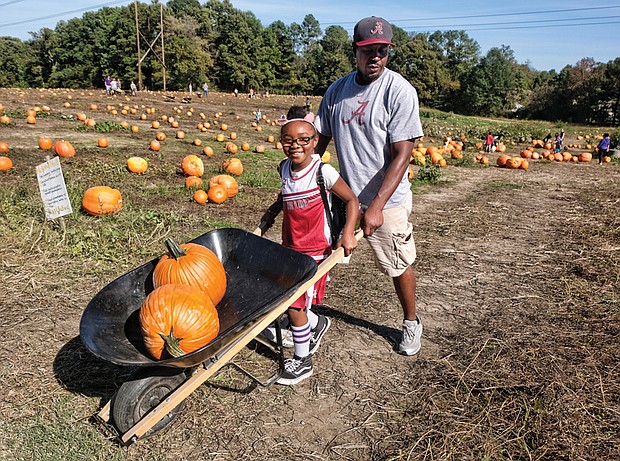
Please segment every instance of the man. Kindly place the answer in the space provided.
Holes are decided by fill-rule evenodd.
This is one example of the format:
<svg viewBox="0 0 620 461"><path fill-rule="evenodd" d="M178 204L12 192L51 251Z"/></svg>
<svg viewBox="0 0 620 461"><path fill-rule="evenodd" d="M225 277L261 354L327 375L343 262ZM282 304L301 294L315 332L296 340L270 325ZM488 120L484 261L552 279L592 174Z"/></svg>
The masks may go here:
<svg viewBox="0 0 620 461"><path fill-rule="evenodd" d="M354 28L353 45L357 70L334 82L328 89L319 107L316 122L320 137L315 153L322 155L333 137L339 161L341 175L358 197L364 211L360 226L375 255L375 263L382 272L391 277L404 314L403 335L398 345L398 351L408 356L419 352L421 346L422 324L416 314L416 278L412 267L416 254L411 225L408 220L412 207L412 197L407 171L415 140L423 135L419 114L417 92L401 75L386 68L390 47L393 46L391 25L384 19L374 16L360 20Z"/></svg>

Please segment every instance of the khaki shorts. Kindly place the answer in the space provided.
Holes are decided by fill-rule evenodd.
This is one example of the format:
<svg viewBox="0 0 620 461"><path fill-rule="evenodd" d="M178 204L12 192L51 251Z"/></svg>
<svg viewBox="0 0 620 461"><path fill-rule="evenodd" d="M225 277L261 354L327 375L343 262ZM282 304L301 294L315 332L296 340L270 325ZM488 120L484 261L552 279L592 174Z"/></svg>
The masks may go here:
<svg viewBox="0 0 620 461"><path fill-rule="evenodd" d="M383 210L384 224L372 234L367 240L373 250L375 263L378 269L390 277L398 277L416 260L416 249L412 231L412 225L408 219L412 210L412 195L411 190L404 201L396 207Z"/></svg>

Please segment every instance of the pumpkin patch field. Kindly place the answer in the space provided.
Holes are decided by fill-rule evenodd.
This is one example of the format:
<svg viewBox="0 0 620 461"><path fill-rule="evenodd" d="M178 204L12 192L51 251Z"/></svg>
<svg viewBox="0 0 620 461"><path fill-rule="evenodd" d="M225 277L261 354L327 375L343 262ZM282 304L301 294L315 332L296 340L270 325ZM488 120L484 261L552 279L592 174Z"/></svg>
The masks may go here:
<svg viewBox="0 0 620 461"><path fill-rule="evenodd" d="M420 355L408 358L395 353L403 316L391 282L375 269L368 245L363 239L349 262L333 268L324 304L316 308L333 321L313 359L314 375L296 386L261 386L229 367L192 392L174 420L162 430L125 448L117 442L112 431L92 418L135 370L108 363L89 352L79 337L80 318L87 304L107 283L166 252L166 240L181 245L213 229L233 227L252 231L278 193L280 181L276 168L283 157L276 120L293 104L303 105L306 98L274 95L264 99L210 92L206 99L179 93L140 92L137 96L107 96L103 90L1 89L0 94L0 323L0 459L23 460L431 460L581 460L620 459L620 207L620 163L613 155L599 167L593 147L606 127L566 126L565 150L556 157L539 139L561 127L544 122L495 120L421 110L426 137L416 142L409 171L414 195L412 221L416 244L417 306L424 328ZM58 155L72 213L46 221L35 167ZM251 343L234 360L264 378L277 368L276 356L262 345ZM487 154L480 147L488 131L504 132L501 148ZM280 218L265 237L279 243ZM337 152L331 143L329 161L337 166ZM258 108L264 117L256 123Z"/></svg>

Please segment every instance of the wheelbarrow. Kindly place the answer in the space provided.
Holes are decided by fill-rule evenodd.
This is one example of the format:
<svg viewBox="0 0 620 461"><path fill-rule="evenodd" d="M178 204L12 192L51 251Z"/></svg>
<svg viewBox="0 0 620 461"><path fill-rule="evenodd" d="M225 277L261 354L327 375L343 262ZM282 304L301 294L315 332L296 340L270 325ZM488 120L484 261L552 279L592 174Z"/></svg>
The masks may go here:
<svg viewBox="0 0 620 461"><path fill-rule="evenodd" d="M223 263L227 278L227 292L217 307L220 321L220 332L212 342L198 350L180 357L155 360L148 353L143 342L138 317L141 304L153 289L152 274L158 259L154 259L118 278L99 291L87 305L80 322L80 335L85 345L94 355L118 365L138 368L95 416L95 420L114 426L122 443L128 445L167 426L182 409L184 400L196 389L225 366L232 366L263 386L270 386L282 373L284 356L280 329L276 328L277 337L275 349L279 354L279 371L264 382L232 361L235 355L284 314L290 305L342 259L345 251L341 248L335 251L318 266L312 258L240 229L218 229L202 235L191 241L211 249Z"/></svg>

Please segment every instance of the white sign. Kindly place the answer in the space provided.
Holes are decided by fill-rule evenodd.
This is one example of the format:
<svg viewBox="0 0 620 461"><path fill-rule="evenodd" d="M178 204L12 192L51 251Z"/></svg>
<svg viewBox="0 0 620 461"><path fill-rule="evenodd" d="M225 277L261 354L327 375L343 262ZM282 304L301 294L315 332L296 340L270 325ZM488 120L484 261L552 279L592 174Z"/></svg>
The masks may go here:
<svg viewBox="0 0 620 461"><path fill-rule="evenodd" d="M48 161L37 166L36 168L37 178L47 220L55 219L72 213L72 208L70 202L61 168L59 157L54 157Z"/></svg>

